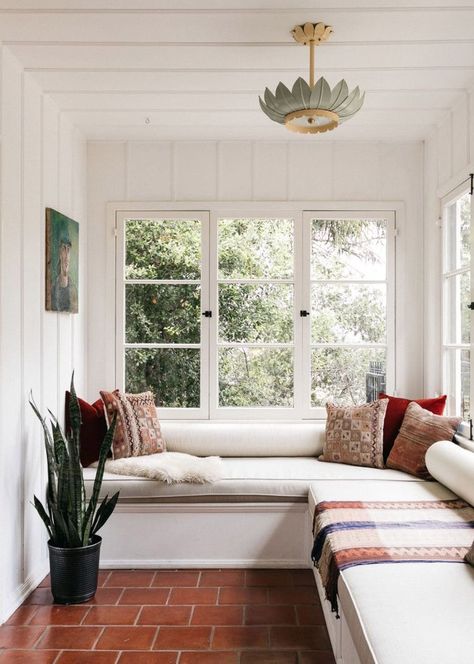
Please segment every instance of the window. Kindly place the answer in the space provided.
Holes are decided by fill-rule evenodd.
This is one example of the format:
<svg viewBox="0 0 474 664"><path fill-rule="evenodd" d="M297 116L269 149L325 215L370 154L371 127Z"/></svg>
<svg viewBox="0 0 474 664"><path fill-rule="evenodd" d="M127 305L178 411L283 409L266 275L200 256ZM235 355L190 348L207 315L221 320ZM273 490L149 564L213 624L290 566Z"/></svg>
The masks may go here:
<svg viewBox="0 0 474 664"><path fill-rule="evenodd" d="M394 213L322 213L297 211L281 214L217 214L172 212L118 213L117 290L117 384L130 392L154 390L162 417L218 418L223 417L320 417L327 401L348 404L374 400L382 389L394 389L393 289Z"/></svg>
<svg viewBox="0 0 474 664"><path fill-rule="evenodd" d="M448 396L447 413L461 415L466 421L471 415L471 383L471 313L469 307L472 299L471 294L471 195L465 193L450 201L444 207L443 232L443 377L444 390Z"/></svg>
<svg viewBox="0 0 474 664"><path fill-rule="evenodd" d="M361 218L354 219L328 214L321 216L308 215L311 248L309 281L311 306L311 406L322 408L329 400L348 405L375 400L380 392L386 390L388 351L393 351L393 339L389 344L388 335L392 333L393 325L386 325L389 312L388 302L392 302L392 296L388 294L388 273L392 267L387 260L388 243L393 237L393 225L388 223L387 219Z"/></svg>

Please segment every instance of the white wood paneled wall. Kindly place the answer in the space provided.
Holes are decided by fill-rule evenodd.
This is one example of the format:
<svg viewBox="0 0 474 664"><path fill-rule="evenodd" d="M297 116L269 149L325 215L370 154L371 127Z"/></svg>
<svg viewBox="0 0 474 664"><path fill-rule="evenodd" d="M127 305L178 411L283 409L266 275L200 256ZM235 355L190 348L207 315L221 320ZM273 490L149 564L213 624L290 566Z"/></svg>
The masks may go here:
<svg viewBox="0 0 474 664"><path fill-rule="evenodd" d="M62 418L64 407L64 391L69 383L72 367L76 369L78 389L85 385L86 301L86 145L80 133L60 115L56 105L38 86L6 47L1 47L1 138L0 326L0 499L1 509L0 584L0 622L8 616L32 586L37 583L47 568L47 551L43 526L30 502L34 493L43 497L45 482L44 452L40 427L28 404L28 395L31 390L42 409L50 408ZM49 205L80 221L80 314L75 316L44 311L45 232L44 227L45 209Z"/></svg>
<svg viewBox="0 0 474 664"><path fill-rule="evenodd" d="M88 142L88 281L89 285L88 398L97 400L100 389L113 388L110 377L114 375L114 281L107 276L114 273L114 237L106 219L106 203L113 201L153 202L166 201L193 202L203 210L210 201L235 201L237 210L240 202L266 201L277 210L279 201L314 201L314 209L320 209L324 202L335 201L350 209L350 201L371 201L375 210L379 201L399 201L404 209L397 239L397 306L398 392L407 396L420 397L423 387L423 270L421 253L423 234L423 147L421 142L404 143L362 142L321 142L310 137L305 142L195 141L166 142L140 141L121 142L107 141Z"/></svg>
<svg viewBox="0 0 474 664"><path fill-rule="evenodd" d="M441 338L441 198L468 177L474 169L474 89L469 93L464 93L458 98L457 103L426 141L424 156L424 205L425 215L424 236L425 332L424 344L425 364L425 393L430 394L442 392Z"/></svg>

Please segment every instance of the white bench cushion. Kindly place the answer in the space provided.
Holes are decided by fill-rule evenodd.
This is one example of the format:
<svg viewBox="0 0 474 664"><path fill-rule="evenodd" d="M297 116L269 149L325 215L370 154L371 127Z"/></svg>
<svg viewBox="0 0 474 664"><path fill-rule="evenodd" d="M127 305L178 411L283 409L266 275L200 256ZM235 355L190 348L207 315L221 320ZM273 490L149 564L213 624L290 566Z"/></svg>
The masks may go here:
<svg viewBox="0 0 474 664"><path fill-rule="evenodd" d="M431 664L438 662L445 664L462 664L473 661L474 635L472 620L474 601L474 569L468 565L453 563L382 563L380 564L355 566L342 572L338 583L339 602L350 630L361 664L407 664L416 661L416 664ZM394 482L378 481L356 484L352 482L333 483L324 481L311 486L309 496L310 509L313 515L315 504L323 500L434 500L455 498L455 494L436 482Z"/></svg>
<svg viewBox="0 0 474 664"><path fill-rule="evenodd" d="M325 421L316 421L304 422L254 422L208 421L161 421L161 430L169 451L181 452L201 456L218 455L224 457L266 457L270 456L299 457L317 456L322 453L325 434Z"/></svg>
<svg viewBox="0 0 474 664"><path fill-rule="evenodd" d="M105 472L101 495L110 494L120 489L122 501L140 501L144 502L224 500L236 502L259 500L273 501L277 500L298 501L306 502L310 485L316 480L380 480L405 480L410 483L419 481L416 477L394 470L384 470L321 462L314 458L297 457L293 458L271 457L269 458L224 458L225 478L218 482L207 484L180 484L168 485L158 481L132 476L120 476ZM85 468L84 473L86 489L90 493L95 473L95 468Z"/></svg>

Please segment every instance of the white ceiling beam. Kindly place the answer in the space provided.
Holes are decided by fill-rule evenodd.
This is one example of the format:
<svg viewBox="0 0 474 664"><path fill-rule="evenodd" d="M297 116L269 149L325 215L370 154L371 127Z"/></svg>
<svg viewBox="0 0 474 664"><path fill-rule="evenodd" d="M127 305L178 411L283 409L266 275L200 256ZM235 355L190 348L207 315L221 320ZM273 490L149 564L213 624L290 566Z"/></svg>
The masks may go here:
<svg viewBox="0 0 474 664"><path fill-rule="evenodd" d="M391 10L362 8L353 11L335 10L331 8L310 10L301 8L278 11L271 9L264 11L199 11L135 12L126 11L113 13L96 11L87 13L75 12L24 12L20 14L4 11L1 16L0 27L0 38L4 41L82 41L84 37L93 42L113 41L152 42L173 41L190 42L269 42L292 41L289 32L294 25L310 20L323 20L334 27L334 37L341 41L438 40L472 39L472 25L474 17L474 6L449 9L433 8L429 10L391 8Z"/></svg>
<svg viewBox="0 0 474 664"><path fill-rule="evenodd" d="M247 47L221 48L217 46L195 49L191 47L117 46L57 46L18 45L9 47L27 69L86 69L105 68L176 70L263 70L271 72L277 81L280 72L291 71L298 75L307 76L307 51L296 46L290 50L272 47L251 48ZM366 46L355 48L345 46L329 49L319 48L316 59L316 74L332 70L350 71L355 69L390 68L433 68L446 69L459 67L474 70L474 42L470 44L445 44L435 47L423 45L417 46Z"/></svg>
<svg viewBox="0 0 474 664"><path fill-rule="evenodd" d="M68 92L51 95L60 108L64 110L72 110L115 111L119 108L169 111L183 109L208 110L253 110L258 108L258 95L254 93L230 93L214 92L204 93L200 92L192 93L147 93L120 92L114 93L107 92L85 93L81 94ZM427 109L449 109L454 101L456 94L452 91L422 93L408 90L396 91L367 90L364 105L364 109L414 109L418 110Z"/></svg>
<svg viewBox="0 0 474 664"><path fill-rule="evenodd" d="M283 72L278 76L273 72L251 71L242 72L230 71L178 71L174 72L113 70L99 71L63 71L59 69L35 71L35 78L45 92L93 92L97 91L118 92L201 92L253 92L261 94L266 86L270 85L278 79L290 86L296 78L294 73ZM392 70L368 70L344 73L336 72L323 72L330 85L335 85L342 75L351 86L360 85L361 89L375 89L388 91L400 89L409 90L452 90L459 93L471 84L474 74L460 69L443 70L445 71L401 68Z"/></svg>

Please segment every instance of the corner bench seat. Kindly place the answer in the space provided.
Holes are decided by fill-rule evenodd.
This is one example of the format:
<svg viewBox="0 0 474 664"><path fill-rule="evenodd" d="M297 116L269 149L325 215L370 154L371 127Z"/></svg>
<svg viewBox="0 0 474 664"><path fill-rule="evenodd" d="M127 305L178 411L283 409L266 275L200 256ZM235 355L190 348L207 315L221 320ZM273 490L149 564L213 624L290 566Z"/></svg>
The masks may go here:
<svg viewBox="0 0 474 664"><path fill-rule="evenodd" d="M471 626L474 613L474 569L468 565L453 563L421 563L373 564L356 566L343 571L339 578L338 589L341 620L337 620L326 602L317 569L315 574L336 659L353 664L449 664L467 664L473 661L474 645L474 631ZM392 482L378 481L363 483L322 481L311 486L309 494L310 515L313 520L315 504L327 500L359 500L363 501L384 500L435 500L456 498L455 494L436 482Z"/></svg>
<svg viewBox="0 0 474 664"><path fill-rule="evenodd" d="M120 502L136 503L185 502L195 503L210 502L308 502L308 489L314 481L341 481L378 480L417 483L418 479L399 471L384 469L384 470L323 462L313 457L243 457L235 458L223 457L225 478L214 483L200 484L182 483L169 485L160 481L132 476L125 476L105 473L101 495L112 494L120 489ZM95 474L95 468L85 468L84 473L86 492L90 495Z"/></svg>

